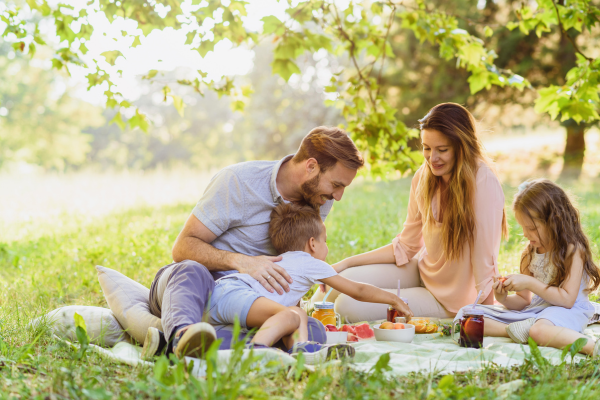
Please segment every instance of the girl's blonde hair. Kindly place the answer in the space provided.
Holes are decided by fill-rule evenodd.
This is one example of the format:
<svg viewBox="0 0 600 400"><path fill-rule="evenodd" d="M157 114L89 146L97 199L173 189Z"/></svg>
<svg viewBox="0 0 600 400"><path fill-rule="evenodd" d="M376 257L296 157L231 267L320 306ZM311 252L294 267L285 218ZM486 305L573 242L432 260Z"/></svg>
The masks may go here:
<svg viewBox="0 0 600 400"><path fill-rule="evenodd" d="M442 246L448 260L459 259L466 243L473 247L475 235L475 221L474 200L476 188L476 179L479 163L483 162L492 169L492 163L487 155L479 138L476 133L476 126L475 119L467 109L457 103L442 103L432 108L425 117L419 120L421 131L428 129L439 131L451 141L455 156L455 162L448 185L447 203L444 208L442 226ZM426 228L434 223L432 204L436 192L440 187L443 178L434 175L429 164L425 161L427 167L423 168L418 185L419 189L419 195L424 199L424 224ZM504 238L508 237L508 228L505 211L503 211L502 232Z"/></svg>
<svg viewBox="0 0 600 400"><path fill-rule="evenodd" d="M556 268L557 274L549 285L559 287L570 275L572 262L575 252L579 251L582 257L584 271L590 279L588 290L595 291L600 284L600 273L598 266L594 264L589 242L581 226L579 212L573 205L566 192L558 185L548 179L537 179L522 184L519 191L515 196L513 204L513 210L535 221L543 223L547 230L549 243L542 243L550 252L550 261ZM521 272L525 272L531 262L535 248L529 244L522 254L521 265ZM572 244L576 247L569 253L568 248Z"/></svg>

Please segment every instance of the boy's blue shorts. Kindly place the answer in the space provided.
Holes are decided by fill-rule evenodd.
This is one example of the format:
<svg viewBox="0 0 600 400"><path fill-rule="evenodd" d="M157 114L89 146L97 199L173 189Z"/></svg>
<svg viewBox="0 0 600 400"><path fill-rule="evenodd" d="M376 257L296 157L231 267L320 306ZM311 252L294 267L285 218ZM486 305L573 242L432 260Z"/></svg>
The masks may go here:
<svg viewBox="0 0 600 400"><path fill-rule="evenodd" d="M262 297L246 283L234 277L217 280L214 290L210 299L209 318L210 325L220 325L233 324L237 315L240 325L243 329L248 329L246 322L248 313L255 300Z"/></svg>

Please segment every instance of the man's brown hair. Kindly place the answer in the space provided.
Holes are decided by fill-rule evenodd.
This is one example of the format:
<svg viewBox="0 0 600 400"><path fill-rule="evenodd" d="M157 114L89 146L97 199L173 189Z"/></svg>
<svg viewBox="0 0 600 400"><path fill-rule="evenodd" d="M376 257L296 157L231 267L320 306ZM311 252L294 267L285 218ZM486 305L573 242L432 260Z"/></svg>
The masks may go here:
<svg viewBox="0 0 600 400"><path fill-rule="evenodd" d="M336 127L330 127L320 126L310 131L303 140L297 152L291 160L296 163L312 158L316 159L319 165L320 171L324 172L339 162L345 167L356 171L364 165L364 160L354 143L344 131Z"/></svg>
<svg viewBox="0 0 600 400"><path fill-rule="evenodd" d="M318 238L322 231L324 226L318 210L308 205L302 205L291 203L282 203L275 207L271 213L271 219L269 229L269 235L273 245L279 254L282 254L289 251L303 251L307 242L309 241L311 237Z"/></svg>

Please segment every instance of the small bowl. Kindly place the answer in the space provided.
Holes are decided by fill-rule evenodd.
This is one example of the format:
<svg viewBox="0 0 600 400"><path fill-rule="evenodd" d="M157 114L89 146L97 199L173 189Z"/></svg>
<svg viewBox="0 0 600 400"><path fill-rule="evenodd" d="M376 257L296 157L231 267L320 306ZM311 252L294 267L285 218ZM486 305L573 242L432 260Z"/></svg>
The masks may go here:
<svg viewBox="0 0 600 400"><path fill-rule="evenodd" d="M331 332L327 331L326 334L326 344L332 344L345 343L347 342L348 332L342 331L344 332Z"/></svg>
<svg viewBox="0 0 600 400"><path fill-rule="evenodd" d="M378 324L373 326L375 337L377 341L387 341L396 342L411 343L414 337L415 333L415 326L411 324L404 324L405 329L391 330L393 329L381 329L378 327L382 324Z"/></svg>

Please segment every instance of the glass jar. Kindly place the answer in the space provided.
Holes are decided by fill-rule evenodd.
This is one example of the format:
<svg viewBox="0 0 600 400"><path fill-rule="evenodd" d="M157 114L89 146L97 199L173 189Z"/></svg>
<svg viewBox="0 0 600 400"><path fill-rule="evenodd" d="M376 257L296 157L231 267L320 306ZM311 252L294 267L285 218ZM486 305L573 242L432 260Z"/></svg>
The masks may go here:
<svg viewBox="0 0 600 400"><path fill-rule="evenodd" d="M395 309L390 305L387 310L387 321L391 322L395 322L396 318L403 316L399 313L399 311ZM402 299L408 306L408 302L406 298L401 297L401 301Z"/></svg>
<svg viewBox="0 0 600 400"><path fill-rule="evenodd" d="M316 302L314 305L314 310L311 316L316 319L317 319L323 323L323 325L330 325L339 326L340 318L339 314L335 313L334 308L334 303L330 302L326 302L324 303L320 302Z"/></svg>

